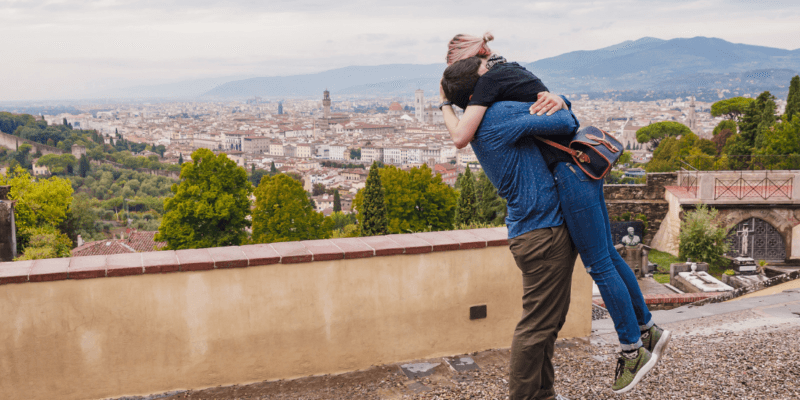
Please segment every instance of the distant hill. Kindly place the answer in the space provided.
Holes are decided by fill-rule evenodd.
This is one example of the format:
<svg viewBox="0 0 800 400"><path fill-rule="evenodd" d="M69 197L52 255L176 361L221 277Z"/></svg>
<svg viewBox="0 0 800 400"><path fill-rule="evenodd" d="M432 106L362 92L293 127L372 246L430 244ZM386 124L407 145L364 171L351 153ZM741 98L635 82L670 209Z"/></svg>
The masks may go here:
<svg viewBox="0 0 800 400"><path fill-rule="evenodd" d="M749 93L759 93L768 89L776 96L785 98L790 78L800 72L800 51L731 43L721 39L701 37L666 40L646 37L596 50L572 52L523 65L542 79L552 92L566 94L589 94L593 98L601 97L631 100L642 100L693 95L707 101ZM150 98L166 100L171 98L209 100L247 99L257 96L267 99L320 97L326 87L334 96L361 97L411 97L416 89L424 89L427 98L436 96L444 64L417 65L413 64L391 64L374 66L352 66L311 74L243 79L234 77L195 80L162 85L144 86L100 93L97 98Z"/></svg>
<svg viewBox="0 0 800 400"><path fill-rule="evenodd" d="M219 86L205 93L202 97L209 99L245 98L259 96L266 98L320 96L325 88L336 94L345 94L355 96L364 95L370 97L388 95L409 95L421 87L430 93L432 87L438 88L438 82L445 68L444 64L419 65L409 64L392 64L376 66L352 66L311 74L280 77L272 77L254 78L230 82Z"/></svg>
<svg viewBox="0 0 800 400"><path fill-rule="evenodd" d="M709 91L729 89L734 95L738 87L739 94L767 90L787 92L789 79L800 71L800 49L794 51L774 48L731 43L721 39L700 37L685 39L664 40L646 37L635 41L630 41L598 50L573 52L527 64L527 68L539 76L555 92L597 92L609 90L624 90L664 92L671 91L677 92L694 89Z"/></svg>
<svg viewBox="0 0 800 400"><path fill-rule="evenodd" d="M646 37L635 41L628 41L598 50L572 52L524 65L542 79L552 92L568 94L589 94L593 97L612 97L630 100L696 95L702 99L709 100L769 90L778 96L785 96L790 78L800 72L800 49L792 51L782 49L731 43L721 39L700 37L668 40ZM420 65L394 64L366 67L348 67L312 74L281 77L254 78L225 83L203 94L206 99L239 99L257 96L266 98L318 96L325 87L335 94L356 97L395 96L409 96L419 87L432 97L436 95L444 64Z"/></svg>

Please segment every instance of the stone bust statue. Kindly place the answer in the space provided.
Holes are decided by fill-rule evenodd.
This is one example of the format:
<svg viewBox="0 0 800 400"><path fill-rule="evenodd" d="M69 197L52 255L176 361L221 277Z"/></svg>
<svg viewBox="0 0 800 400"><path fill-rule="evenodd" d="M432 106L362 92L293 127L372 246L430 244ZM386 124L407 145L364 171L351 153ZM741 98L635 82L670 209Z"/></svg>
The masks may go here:
<svg viewBox="0 0 800 400"><path fill-rule="evenodd" d="M634 228L632 227L628 227L627 230L628 231L628 235L624 236L621 240L622 244L626 246L633 247L639 245L641 242L641 238L638 236L634 234Z"/></svg>

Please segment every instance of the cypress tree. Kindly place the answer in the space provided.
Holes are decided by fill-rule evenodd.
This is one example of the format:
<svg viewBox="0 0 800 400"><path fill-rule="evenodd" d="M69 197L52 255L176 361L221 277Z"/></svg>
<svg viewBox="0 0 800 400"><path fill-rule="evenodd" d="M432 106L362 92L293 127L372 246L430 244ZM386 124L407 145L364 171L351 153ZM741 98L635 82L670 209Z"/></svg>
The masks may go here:
<svg viewBox="0 0 800 400"><path fill-rule="evenodd" d="M179 153L179 155L178 164L181 165L183 164L184 160L182 156L182 153Z"/></svg>
<svg viewBox="0 0 800 400"><path fill-rule="evenodd" d="M790 122L793 115L800 115L800 75L797 75L791 79L791 81L787 99L787 104L785 112L785 121Z"/></svg>
<svg viewBox="0 0 800 400"><path fill-rule="evenodd" d="M474 178L468 165L461 181L460 192L455 214L455 222L456 226L472 224L476 219L476 198L474 184Z"/></svg>
<svg viewBox="0 0 800 400"><path fill-rule="evenodd" d="M367 236L384 235L388 233L388 220L386 206L384 198L384 190L382 186L377 162L373 162L371 167L369 173L364 190L363 210L363 224L361 230L362 236Z"/></svg>
<svg viewBox="0 0 800 400"><path fill-rule="evenodd" d="M342 211L341 201L338 189L334 192L333 209L334 212L338 212Z"/></svg>
<svg viewBox="0 0 800 400"><path fill-rule="evenodd" d="M90 164L88 158L85 154L82 154L79 163L79 175L83 178L85 178L90 170Z"/></svg>
<svg viewBox="0 0 800 400"><path fill-rule="evenodd" d="M276 169L274 161L272 162L271 163L270 170L270 174L275 174L277 173L277 169Z"/></svg>
<svg viewBox="0 0 800 400"><path fill-rule="evenodd" d="M482 170L478 175L476 195L476 214L478 222L493 225L502 225L506 212L506 206L505 202L497 193L496 189L486 176Z"/></svg>

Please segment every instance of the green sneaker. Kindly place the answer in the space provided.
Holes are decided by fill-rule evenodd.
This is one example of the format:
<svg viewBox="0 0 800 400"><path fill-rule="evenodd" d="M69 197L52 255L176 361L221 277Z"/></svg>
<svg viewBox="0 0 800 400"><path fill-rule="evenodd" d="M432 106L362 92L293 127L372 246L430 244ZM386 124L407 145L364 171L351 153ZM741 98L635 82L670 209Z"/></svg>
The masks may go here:
<svg viewBox="0 0 800 400"><path fill-rule="evenodd" d="M635 358L629 359L621 352L615 373L614 383L611 388L615 394L621 394L627 392L640 382L647 373L652 369L656 362L647 349L640 347Z"/></svg>
<svg viewBox="0 0 800 400"><path fill-rule="evenodd" d="M649 351L656 360L657 363L664 353L671 338L671 332L668 330L664 330L655 325L654 325L640 335L643 343L643 347Z"/></svg>

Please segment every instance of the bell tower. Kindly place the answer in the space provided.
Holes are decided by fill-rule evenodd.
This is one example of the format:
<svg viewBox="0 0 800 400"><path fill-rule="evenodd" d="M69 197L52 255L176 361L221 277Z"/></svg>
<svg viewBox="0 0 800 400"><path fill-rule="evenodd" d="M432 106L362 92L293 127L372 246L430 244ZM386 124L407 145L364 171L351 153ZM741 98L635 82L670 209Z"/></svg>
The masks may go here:
<svg viewBox="0 0 800 400"><path fill-rule="evenodd" d="M324 119L329 119L330 117L330 109L331 103L330 94L328 90L326 89L323 93L323 98L322 102L324 115Z"/></svg>
<svg viewBox="0 0 800 400"><path fill-rule="evenodd" d="M424 92L421 88L415 91L415 116L418 122L424 122L425 117L424 104Z"/></svg>

